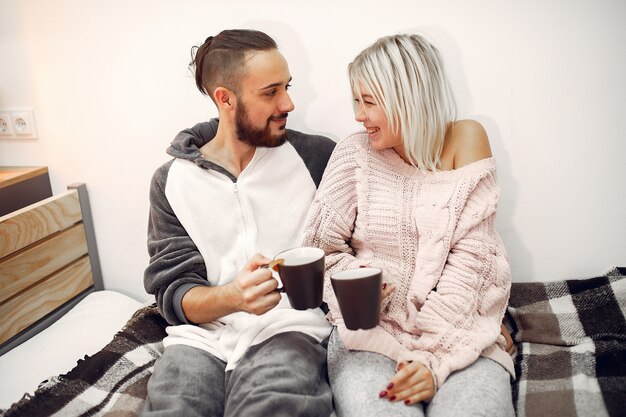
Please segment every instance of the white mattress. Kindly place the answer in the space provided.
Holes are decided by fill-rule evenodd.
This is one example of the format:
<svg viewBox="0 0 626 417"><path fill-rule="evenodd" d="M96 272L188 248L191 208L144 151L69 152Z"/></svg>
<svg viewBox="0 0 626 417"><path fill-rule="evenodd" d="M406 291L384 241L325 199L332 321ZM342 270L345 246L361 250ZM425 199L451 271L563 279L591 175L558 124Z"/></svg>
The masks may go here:
<svg viewBox="0 0 626 417"><path fill-rule="evenodd" d="M104 347L143 303L117 292L105 290L91 293L69 312L47 329L0 357L0 409L5 409L18 400L26 393L32 394L41 382L52 376L69 372L84 355L93 355Z"/></svg>

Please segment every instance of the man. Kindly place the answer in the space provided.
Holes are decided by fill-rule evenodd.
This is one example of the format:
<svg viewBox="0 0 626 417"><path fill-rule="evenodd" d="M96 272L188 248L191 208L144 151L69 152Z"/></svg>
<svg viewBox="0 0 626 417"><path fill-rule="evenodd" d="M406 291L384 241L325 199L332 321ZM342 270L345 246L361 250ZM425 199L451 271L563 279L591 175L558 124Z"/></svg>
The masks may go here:
<svg viewBox="0 0 626 417"><path fill-rule="evenodd" d="M268 268L259 268L270 262L263 254L271 256L282 250L300 245L305 217L334 144L330 139L286 129L287 116L295 108L287 91L291 78L287 63L272 39L264 33L250 30L227 30L207 39L196 51L193 63L198 89L212 99L219 111L219 118L184 131L175 138L167 152L175 158L156 170L151 184L148 246L151 259L144 278L146 291L155 295L160 312L172 326L168 327L164 354L157 362L149 385L144 415L212 416L329 416L332 410L332 399L326 376L326 342L331 329L320 309L297 311L276 290L278 284Z"/></svg>

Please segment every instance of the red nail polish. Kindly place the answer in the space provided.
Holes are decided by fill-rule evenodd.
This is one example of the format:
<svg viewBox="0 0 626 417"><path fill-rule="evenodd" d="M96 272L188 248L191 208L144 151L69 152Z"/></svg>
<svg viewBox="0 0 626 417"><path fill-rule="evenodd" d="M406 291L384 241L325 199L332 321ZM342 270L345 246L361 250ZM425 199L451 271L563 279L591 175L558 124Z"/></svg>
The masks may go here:
<svg viewBox="0 0 626 417"><path fill-rule="evenodd" d="M405 404L408 405L412 402L411 401L407 399L407 400L404 401Z"/></svg>
<svg viewBox="0 0 626 417"><path fill-rule="evenodd" d="M382 391L379 393L379 397L382 398L386 396L387 395L387 391Z"/></svg>
<svg viewBox="0 0 626 417"><path fill-rule="evenodd" d="M400 370L400 368L401 370L404 365L404 363L400 363L398 366L399 371Z"/></svg>
<svg viewBox="0 0 626 417"><path fill-rule="evenodd" d="M382 284L382 289L384 290L386 288L387 284L385 283Z"/></svg>
<svg viewBox="0 0 626 417"><path fill-rule="evenodd" d="M388 399L391 401L395 401L396 397L397 396L392 396Z"/></svg>
<svg viewBox="0 0 626 417"><path fill-rule="evenodd" d="M391 383L387 386L387 390L389 390L393 388L394 384L392 383Z"/></svg>

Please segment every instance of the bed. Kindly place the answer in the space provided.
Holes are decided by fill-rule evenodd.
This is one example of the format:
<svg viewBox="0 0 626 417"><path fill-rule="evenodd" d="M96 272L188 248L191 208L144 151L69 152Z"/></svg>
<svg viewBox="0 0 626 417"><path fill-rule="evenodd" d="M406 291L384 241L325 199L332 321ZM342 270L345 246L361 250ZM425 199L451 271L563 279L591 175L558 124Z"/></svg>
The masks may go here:
<svg viewBox="0 0 626 417"><path fill-rule="evenodd" d="M134 416L141 410L153 364L161 356L166 324L150 300L138 301L119 293L103 289L87 191L84 184L68 186L68 191L0 217L0 398L0 416L58 416L99 415ZM518 379L512 385L517 416L624 416L626 400L626 268L614 268L602 277L535 283L514 283L505 321L516 345L515 363Z"/></svg>
<svg viewBox="0 0 626 417"><path fill-rule="evenodd" d="M77 386L68 387L71 377L66 371L79 367L93 371L104 368L91 366L94 359L102 358L101 363L112 363L114 345L131 331L129 319L133 317L147 321L146 316L152 313L159 326L154 338L162 339L165 325L154 308L149 307L150 299L141 302L118 292L104 290L86 184L73 184L67 191L19 209L0 217L0 337L0 410L0 414L33 415L51 415L57 409L48 401L35 411L31 406L39 404L44 392L61 393L60 397L66 398ZM62 415L80 415L79 409L58 408ZM161 354L158 350L151 354L152 362Z"/></svg>

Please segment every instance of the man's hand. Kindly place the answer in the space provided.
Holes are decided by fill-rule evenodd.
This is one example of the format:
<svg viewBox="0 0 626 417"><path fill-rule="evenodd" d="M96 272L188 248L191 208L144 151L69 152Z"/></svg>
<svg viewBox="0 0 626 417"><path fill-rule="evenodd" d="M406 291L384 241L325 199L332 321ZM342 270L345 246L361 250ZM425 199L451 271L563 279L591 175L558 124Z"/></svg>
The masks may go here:
<svg viewBox="0 0 626 417"><path fill-rule="evenodd" d="M280 300L280 295L276 290L278 283L273 277L269 269L260 267L268 264L270 260L258 254L251 258L233 281L227 284L215 286L196 286L187 291L182 300L182 306L186 319L192 323L207 323L239 311L244 311L259 315L264 313L277 305Z"/></svg>
<svg viewBox="0 0 626 417"><path fill-rule="evenodd" d="M381 298L381 303L388 297L396 290L396 286L393 284L382 283Z"/></svg>
<svg viewBox="0 0 626 417"><path fill-rule="evenodd" d="M382 398L387 398L391 401L403 401L405 404L410 405L423 401L429 401L435 394L433 377L430 371L422 364L416 361L409 362L403 361L398 366L398 372L392 379L386 388L378 395Z"/></svg>
<svg viewBox="0 0 626 417"><path fill-rule="evenodd" d="M506 341L506 348L505 348L507 353L512 356L516 353L516 348L512 339L504 324L501 324L501 333L504 337Z"/></svg>
<svg viewBox="0 0 626 417"><path fill-rule="evenodd" d="M277 280L273 278L270 268L260 268L266 265L271 261L260 254L255 254L248 262L233 281L233 286L236 294L237 306L239 310L258 315L263 314L273 308L280 302L281 296L279 292L275 291L278 286Z"/></svg>

